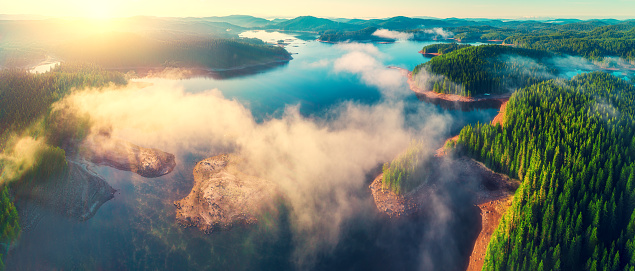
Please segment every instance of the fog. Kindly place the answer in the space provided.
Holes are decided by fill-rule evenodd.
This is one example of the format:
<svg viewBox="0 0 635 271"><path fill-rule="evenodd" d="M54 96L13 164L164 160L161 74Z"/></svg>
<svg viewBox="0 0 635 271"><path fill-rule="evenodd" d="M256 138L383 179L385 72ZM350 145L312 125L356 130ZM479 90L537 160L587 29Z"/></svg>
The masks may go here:
<svg viewBox="0 0 635 271"><path fill-rule="evenodd" d="M616 57L605 57L601 59L597 60L590 60L582 57L565 55L563 56L554 57L551 61L552 64L562 70L572 70L576 69L581 70L600 70L609 69L624 70L626 69L631 70L635 70L635 60L627 60L622 58Z"/></svg>
<svg viewBox="0 0 635 271"><path fill-rule="evenodd" d="M394 31L386 29L377 29L372 35L374 36L391 39L398 40L408 40L413 38L414 34L413 33L409 33L397 31Z"/></svg>
<svg viewBox="0 0 635 271"><path fill-rule="evenodd" d="M443 28L434 28L432 29L428 29L424 30L425 33L440 36L444 38L448 38L455 35L450 31L443 30Z"/></svg>
<svg viewBox="0 0 635 271"><path fill-rule="evenodd" d="M9 147L0 153L0 185L4 185L4 182L15 180L20 177L33 167L36 162L37 153L47 146L42 138L38 139L28 136L21 137L14 134L11 139L5 144Z"/></svg>
<svg viewBox="0 0 635 271"><path fill-rule="evenodd" d="M368 85L377 87L388 101L386 102L391 102L410 94L411 92L408 88L403 76L399 70L388 68L382 63L381 59L387 57L378 51L377 47L370 44L345 43L335 47L346 52L343 56L334 61L333 68L335 72L346 72L359 75L364 83Z"/></svg>
<svg viewBox="0 0 635 271"><path fill-rule="evenodd" d="M337 47L344 55L332 62L318 62L322 65L332 65L333 71L356 74L367 85L376 86L384 96L383 102L373 105L362 105L351 102L345 102L331 108L326 119L317 119L301 116L298 105L291 105L286 108L282 117L256 122L249 109L239 102L225 98L220 90L212 89L197 93L190 93L176 84L163 81L150 86L132 83L126 88L77 91L55 105L53 110L72 110L75 115L89 115L91 122L93 135L107 130L113 138L123 139L144 147L156 148L175 154L179 163L187 155L211 156L226 152L236 153L245 158L246 163L245 172L271 180L279 186L291 210L291 223L295 247L294 260L299 267L311 267L318 255L334 249L339 243L349 217L364 208L366 196L362 196L357 192L368 190L367 174L383 163L390 161L406 148L413 138L422 139L432 155L433 146L439 145L453 119L448 115L435 113L430 106L410 105L399 99L410 92L403 76L398 70L387 68L381 63L383 56L375 46L367 44L344 44ZM410 112L406 117L404 111L407 106Z"/></svg>
<svg viewBox="0 0 635 271"><path fill-rule="evenodd" d="M577 73L581 72L602 71L612 71L631 72L631 79L633 76L632 71L635 70L635 63L618 57L606 57L600 60L590 60L582 57L563 55L546 58L538 61L534 59L527 57L515 55L502 55L497 59L513 69L507 70L493 70L498 78L506 78L506 81L502 81L503 87L512 92L523 86L521 82L516 82L512 79L518 75L535 77L541 80L562 79L570 79L568 73L572 72ZM441 82L445 79L444 75L431 72L424 68L414 75L414 79L418 86L426 90L432 90L433 86L435 82ZM464 88L462 84L457 84L453 82L451 84L459 88Z"/></svg>

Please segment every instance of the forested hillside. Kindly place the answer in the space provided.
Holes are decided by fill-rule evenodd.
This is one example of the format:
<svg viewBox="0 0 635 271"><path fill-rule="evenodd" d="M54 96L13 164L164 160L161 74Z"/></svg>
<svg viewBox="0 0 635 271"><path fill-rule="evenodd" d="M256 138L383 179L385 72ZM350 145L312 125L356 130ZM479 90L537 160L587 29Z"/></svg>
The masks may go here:
<svg viewBox="0 0 635 271"><path fill-rule="evenodd" d="M366 27L358 25L340 22L335 21L323 18L319 18L311 16L301 16L285 21L281 22L277 24L268 26L265 28L271 29L284 30L307 31L312 31L316 32L330 30L346 30L350 31L362 29Z"/></svg>
<svg viewBox="0 0 635 271"><path fill-rule="evenodd" d="M284 48L267 45L261 41L257 44L254 40L226 39L209 39L194 37L187 39L161 40L145 37L130 33L108 33L74 41L61 46L56 50L63 59L67 60L93 63L110 68L147 67L175 66L180 67L199 67L225 69L249 65L254 65L276 61L290 60L291 56Z"/></svg>
<svg viewBox="0 0 635 271"><path fill-rule="evenodd" d="M118 72L107 71L94 65L66 63L56 67L52 71L41 74L34 74L21 70L14 70L8 69L0 70L0 146L2 150L0 154L0 219L0 269L2 269L2 254L5 254L10 244L18 235L20 231L17 212L8 191L11 183L15 181L24 182L36 182L47 177L65 170L67 164L64 150L58 147L55 141L58 132L67 132L77 127L70 127L75 123L71 121L64 123L49 123L48 115L52 104L69 94L71 90L95 87L103 87L111 84L116 85L123 85L128 83L124 75ZM32 158L33 166L29 168L24 166L24 159L16 159L6 155L14 152L8 141L11 136L24 134L31 130L27 136L34 138L46 136L50 145L42 144ZM28 129L36 123L41 124L38 129ZM26 155L22 153L13 153L19 156ZM64 135L66 141L70 139L68 135Z"/></svg>
<svg viewBox="0 0 635 271"><path fill-rule="evenodd" d="M33 74L23 70L14 70L8 69L0 70L0 145L3 145L9 132L15 132L20 131L28 126L38 118L49 112L50 105L70 92L74 88L102 87L109 84L122 85L127 83L125 76L119 72L107 71L95 65L81 64L70 64L66 63L55 68L51 72L40 74Z"/></svg>
<svg viewBox="0 0 635 271"><path fill-rule="evenodd" d="M442 75L442 77L432 77L425 83L429 85L423 87L439 93L454 94L465 96L473 96L488 93L507 93L517 88L527 86L545 80L545 77L558 71L539 64L552 55L543 51L523 49L497 45L484 45L482 46L473 46L453 51L433 58L429 61L414 67L413 76L417 77L419 73L424 71L436 75Z"/></svg>
<svg viewBox="0 0 635 271"><path fill-rule="evenodd" d="M319 41L330 42L356 41L394 41L394 39L389 39L376 36L372 35L378 30L376 27L370 27L355 31L335 31L333 30L327 31L319 37Z"/></svg>
<svg viewBox="0 0 635 271"><path fill-rule="evenodd" d="M522 48L544 50L571 55L581 56L593 59L597 58L618 56L630 60L635 59L635 22L631 21L619 22L614 22L610 20L598 20L582 21L563 24L544 22L530 21L526 22L515 21L496 23L492 21L483 22L480 26L469 25L447 28L456 35L452 37L462 42L496 40Z"/></svg>
<svg viewBox="0 0 635 271"><path fill-rule="evenodd" d="M576 24L573 31L547 31L527 33L515 33L505 39L505 43L513 44L519 47L526 48L552 51L572 55L578 55L590 58L594 58L616 56L631 60L635 60L635 22L630 21L614 25L602 25Z"/></svg>
<svg viewBox="0 0 635 271"><path fill-rule="evenodd" d="M569 81L552 80L533 85L515 93L507 104L503 124L466 126L461 132L456 146L457 151L483 162L491 169L521 179L522 183L515 195L513 202L491 239L485 261L484 270L635 270L635 87L616 77L604 73L596 72L578 76Z"/></svg>

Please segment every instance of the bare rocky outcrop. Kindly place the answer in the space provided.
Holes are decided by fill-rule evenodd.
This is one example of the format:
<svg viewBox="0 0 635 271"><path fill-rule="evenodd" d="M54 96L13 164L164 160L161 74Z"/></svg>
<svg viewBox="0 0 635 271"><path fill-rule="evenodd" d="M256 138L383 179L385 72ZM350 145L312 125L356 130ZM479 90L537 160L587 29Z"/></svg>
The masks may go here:
<svg viewBox="0 0 635 271"><path fill-rule="evenodd" d="M80 154L83 158L96 164L108 166L121 170L128 171L139 174L141 176L149 178L158 177L170 173L174 168L176 164L174 155L154 148L144 148L122 140L112 138L106 135L96 135L88 138L81 143L80 148Z"/></svg>
<svg viewBox="0 0 635 271"><path fill-rule="evenodd" d="M240 169L241 159L237 156L224 154L205 159L197 163L193 171L194 179L194 185L189 195L183 199L174 202L176 209L176 219L178 223L186 227L194 226L207 233L217 230L227 230L235 225L256 223L261 212L272 207L278 194L276 186L270 181L243 173Z"/></svg>

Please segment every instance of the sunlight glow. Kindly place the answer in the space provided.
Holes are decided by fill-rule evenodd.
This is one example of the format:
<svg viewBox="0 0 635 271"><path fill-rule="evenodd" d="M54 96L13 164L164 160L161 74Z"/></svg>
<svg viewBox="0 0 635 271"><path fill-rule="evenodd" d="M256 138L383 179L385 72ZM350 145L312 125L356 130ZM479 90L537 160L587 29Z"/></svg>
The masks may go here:
<svg viewBox="0 0 635 271"><path fill-rule="evenodd" d="M104 19L113 17L115 15L112 11L112 7L109 3L111 2L104 0L93 0L91 1L87 1L85 11L86 9L86 16L90 18L97 19Z"/></svg>

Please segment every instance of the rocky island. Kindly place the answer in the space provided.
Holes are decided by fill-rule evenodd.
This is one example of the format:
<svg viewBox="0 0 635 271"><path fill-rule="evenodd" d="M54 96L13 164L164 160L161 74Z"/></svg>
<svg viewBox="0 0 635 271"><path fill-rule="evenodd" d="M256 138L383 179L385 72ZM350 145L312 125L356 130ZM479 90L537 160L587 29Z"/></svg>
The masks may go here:
<svg viewBox="0 0 635 271"><path fill-rule="evenodd" d="M261 212L273 206L275 199L279 194L275 184L267 180L245 174L240 169L241 159L234 155L223 154L202 160L193 168L194 186L189 195L183 199L174 202L176 209L176 219L179 224L185 227L197 227L206 233L210 233L215 230L226 230L231 228L235 225L244 225L256 223Z"/></svg>
<svg viewBox="0 0 635 271"><path fill-rule="evenodd" d="M85 159L99 165L103 165L126 171L132 172L144 177L151 178L158 177L170 173L176 165L175 159L174 155L154 148L144 148L122 140L112 138L106 135L96 135L88 138L81 143L80 148L80 155Z"/></svg>

